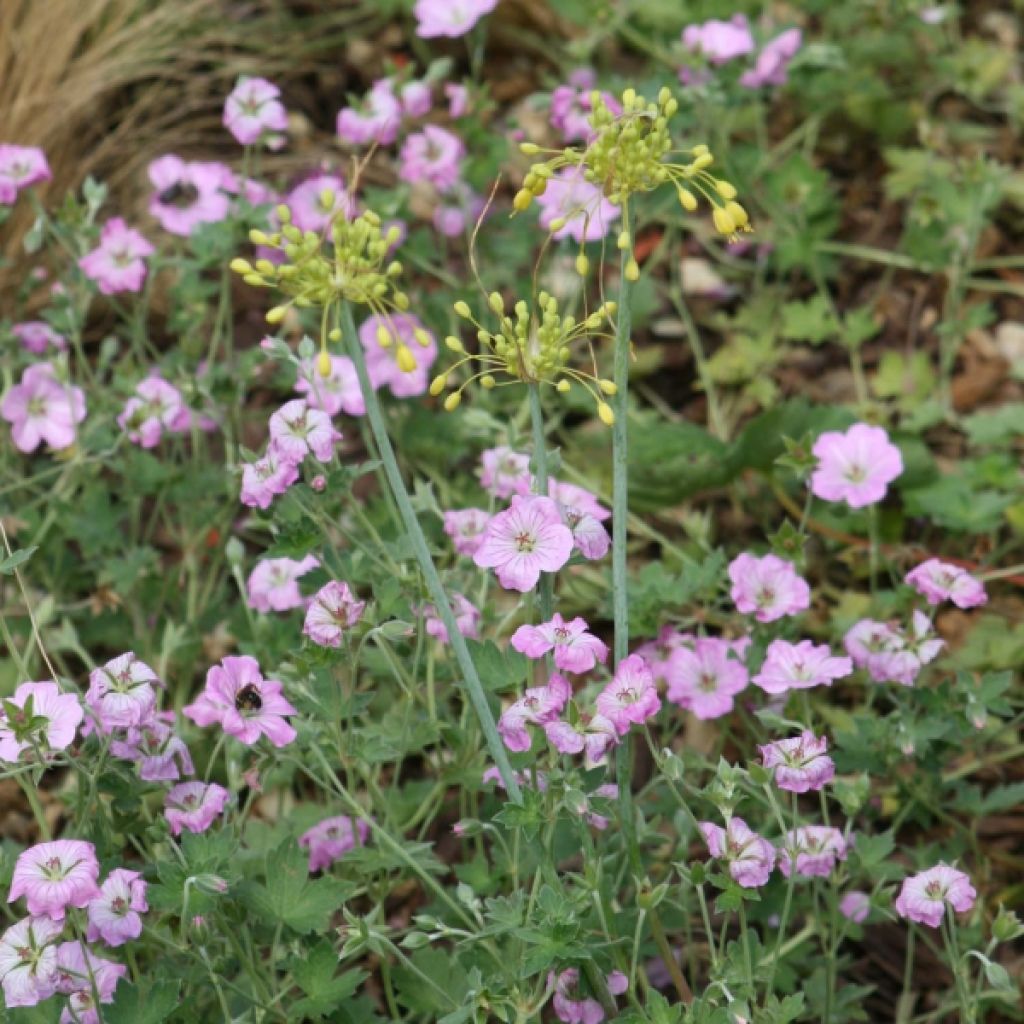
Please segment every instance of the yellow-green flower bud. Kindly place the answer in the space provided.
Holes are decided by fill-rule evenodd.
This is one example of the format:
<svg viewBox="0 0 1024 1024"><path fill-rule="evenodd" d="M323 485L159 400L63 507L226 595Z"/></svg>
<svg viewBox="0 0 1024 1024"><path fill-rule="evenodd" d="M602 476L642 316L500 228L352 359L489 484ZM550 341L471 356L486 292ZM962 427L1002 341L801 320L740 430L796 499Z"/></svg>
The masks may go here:
<svg viewBox="0 0 1024 1024"><path fill-rule="evenodd" d="M247 274L243 276L243 281L253 287L263 287L266 283L264 278L258 274Z"/></svg>
<svg viewBox="0 0 1024 1024"><path fill-rule="evenodd" d="M453 335L449 335L444 340L445 346L451 351L455 353L463 353L465 350L463 344L459 338Z"/></svg>
<svg viewBox="0 0 1024 1024"><path fill-rule="evenodd" d="M383 348L389 348L392 344L394 339L388 327L384 324L379 324L376 329L376 339L378 344Z"/></svg>
<svg viewBox="0 0 1024 1024"><path fill-rule="evenodd" d="M404 312L408 310L410 306L410 301L408 297L405 293L395 291L393 298L394 305L401 311Z"/></svg>
<svg viewBox="0 0 1024 1024"><path fill-rule="evenodd" d="M488 374L480 378L480 382L482 387L487 390L493 389L496 385L496 381L494 377Z"/></svg>
<svg viewBox="0 0 1024 1024"><path fill-rule="evenodd" d="M489 306L494 313L500 316L504 314L504 302L502 296L497 292L492 292L488 297L488 302Z"/></svg>
<svg viewBox="0 0 1024 1024"><path fill-rule="evenodd" d="M422 347L427 349L430 345L432 340L430 334L424 329L419 327L414 329L414 340Z"/></svg>
<svg viewBox="0 0 1024 1024"><path fill-rule="evenodd" d="M247 260L240 258L234 258L229 265L231 270L236 273L241 275L253 273L253 267Z"/></svg>
<svg viewBox="0 0 1024 1024"><path fill-rule="evenodd" d="M610 405L602 401L598 403L597 409L599 417L606 426L612 426L615 421L615 415Z"/></svg>
<svg viewBox="0 0 1024 1024"><path fill-rule="evenodd" d="M601 390L604 393L611 396L617 394L617 387L614 382L608 379L600 379L598 382Z"/></svg>
<svg viewBox="0 0 1024 1024"><path fill-rule="evenodd" d="M276 208L276 213L278 220L284 225L291 223L291 212L288 206L284 204L279 204Z"/></svg>
<svg viewBox="0 0 1024 1024"><path fill-rule="evenodd" d="M332 366L330 356L326 350L321 350L318 355L317 364L317 369L320 376L325 379L330 377Z"/></svg>
<svg viewBox="0 0 1024 1024"><path fill-rule="evenodd" d="M698 206L697 198L688 190L682 187L678 187L677 193L680 204L686 211L691 212L695 211Z"/></svg>
<svg viewBox="0 0 1024 1024"><path fill-rule="evenodd" d="M713 211L713 222L716 229L719 233L728 237L734 235L737 229L737 225L725 207L715 207Z"/></svg>
<svg viewBox="0 0 1024 1024"><path fill-rule="evenodd" d="M440 395L447 385L447 375L442 373L434 377L431 382L429 388L429 394L435 397Z"/></svg>
<svg viewBox="0 0 1024 1024"><path fill-rule="evenodd" d="M732 200L736 198L737 194L736 188L729 182L725 180L720 179L715 182L715 189L721 197L726 200Z"/></svg>
<svg viewBox="0 0 1024 1024"><path fill-rule="evenodd" d="M548 229L551 233L557 232L564 228L566 223L566 218L562 217L556 217L550 223Z"/></svg>
<svg viewBox="0 0 1024 1024"><path fill-rule="evenodd" d="M640 271L638 263L636 259L631 256L625 267L625 276L628 281L634 282L638 280L640 276Z"/></svg>
<svg viewBox="0 0 1024 1024"><path fill-rule="evenodd" d="M397 364L400 370L405 373L411 373L416 370L417 364L411 350L404 344L399 344L396 351L396 357Z"/></svg>
<svg viewBox="0 0 1024 1024"><path fill-rule="evenodd" d="M540 152L540 148L537 144L530 142L522 142L519 147L521 152L525 155L531 156L536 155Z"/></svg>
<svg viewBox="0 0 1024 1024"><path fill-rule="evenodd" d="M589 260L585 253L581 250L577 255L575 263L576 272L582 277L584 277L588 274L590 266Z"/></svg>
<svg viewBox="0 0 1024 1024"><path fill-rule="evenodd" d="M746 210L738 203L734 201L730 201L725 204L725 209L733 221L737 229L744 229L749 223L749 216Z"/></svg>
<svg viewBox="0 0 1024 1024"><path fill-rule="evenodd" d="M465 301L459 300L454 305L454 310L457 315L465 319L472 319L472 314L470 308Z"/></svg>
<svg viewBox="0 0 1024 1024"><path fill-rule="evenodd" d="M623 251L631 247L631 239L628 231L621 231L617 238L617 248Z"/></svg>
<svg viewBox="0 0 1024 1024"><path fill-rule="evenodd" d="M280 323L283 321L286 311L286 307L282 306L276 306L267 312L265 318L268 323L275 325Z"/></svg>
<svg viewBox="0 0 1024 1024"><path fill-rule="evenodd" d="M336 343L341 341L342 337L342 333L340 329L336 327L331 329L328 335L329 340Z"/></svg>
<svg viewBox="0 0 1024 1024"><path fill-rule="evenodd" d="M457 392L452 392L445 400L443 404L446 411L451 412L455 410L459 405L461 401L461 393Z"/></svg>
<svg viewBox="0 0 1024 1024"><path fill-rule="evenodd" d="M528 209L532 202L533 196L531 192L525 188L517 192L513 200L513 209L518 212L523 212Z"/></svg>

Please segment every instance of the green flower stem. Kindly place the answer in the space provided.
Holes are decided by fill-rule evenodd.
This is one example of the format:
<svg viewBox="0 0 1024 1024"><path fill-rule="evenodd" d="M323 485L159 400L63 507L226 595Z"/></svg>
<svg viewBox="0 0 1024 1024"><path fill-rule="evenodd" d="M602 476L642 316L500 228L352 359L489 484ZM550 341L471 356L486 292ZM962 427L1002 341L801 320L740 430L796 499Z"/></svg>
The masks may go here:
<svg viewBox="0 0 1024 1024"><path fill-rule="evenodd" d="M535 474L535 490L538 495L547 496L549 481L545 432L539 385L531 382L528 388L533 444L533 459ZM539 584L539 599L541 620L546 622L551 619L553 612L553 574L542 572Z"/></svg>
<svg viewBox="0 0 1024 1024"><path fill-rule="evenodd" d="M501 777L510 800L518 804L522 802L522 796L500 737L481 682L468 648L458 626L401 474L378 399L369 379L362 346L357 334L350 306L346 303L340 303L341 324L349 355L353 362L364 398L368 420L390 489L397 504L403 524L413 544L414 552L432 601L444 625L489 750Z"/></svg>

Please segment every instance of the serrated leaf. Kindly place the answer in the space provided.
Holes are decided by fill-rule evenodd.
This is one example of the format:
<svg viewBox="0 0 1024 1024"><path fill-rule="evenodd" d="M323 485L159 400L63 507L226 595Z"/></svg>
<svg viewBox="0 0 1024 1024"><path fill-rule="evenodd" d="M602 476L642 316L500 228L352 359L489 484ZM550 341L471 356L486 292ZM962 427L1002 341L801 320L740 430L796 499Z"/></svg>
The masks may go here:
<svg viewBox="0 0 1024 1024"><path fill-rule="evenodd" d="M106 1024L162 1024L179 1005L179 983L171 981L158 981L145 988L125 983L118 986L116 997L113 1004L103 1007L103 1018Z"/></svg>

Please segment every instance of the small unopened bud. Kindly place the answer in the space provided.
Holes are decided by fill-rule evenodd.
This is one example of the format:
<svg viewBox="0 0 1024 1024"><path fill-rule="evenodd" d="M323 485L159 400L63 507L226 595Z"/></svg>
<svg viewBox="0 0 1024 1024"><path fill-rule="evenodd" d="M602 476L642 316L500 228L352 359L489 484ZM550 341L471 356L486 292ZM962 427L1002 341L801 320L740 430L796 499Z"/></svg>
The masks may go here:
<svg viewBox="0 0 1024 1024"><path fill-rule="evenodd" d="M284 204L279 204L275 209L278 220L283 224L289 224L291 221L291 212L288 206Z"/></svg>
<svg viewBox="0 0 1024 1024"><path fill-rule="evenodd" d="M259 229L254 228L249 231L249 240L255 245L267 245L271 244L271 239L266 233Z"/></svg>
<svg viewBox="0 0 1024 1024"><path fill-rule="evenodd" d="M276 269L273 263L265 259L258 259L255 265L257 272L262 275L273 276L276 270Z"/></svg>
<svg viewBox="0 0 1024 1024"><path fill-rule="evenodd" d="M588 258L585 253L581 250L577 255L575 263L575 267L576 271L581 277L585 277L588 273L590 268L590 263Z"/></svg>
<svg viewBox="0 0 1024 1024"><path fill-rule="evenodd" d="M713 222L717 231L723 235L730 236L736 234L737 226L733 219L725 208L721 207L716 207L713 211Z"/></svg>
<svg viewBox="0 0 1024 1024"><path fill-rule="evenodd" d="M404 344L399 344L396 351L396 358L397 364L400 370L405 373L411 373L416 370L417 364L411 350Z"/></svg>
<svg viewBox="0 0 1024 1024"><path fill-rule="evenodd" d="M736 198L737 194L736 188L729 182L720 178L715 184L716 190L721 197L726 200L732 200Z"/></svg>
<svg viewBox="0 0 1024 1024"><path fill-rule="evenodd" d="M454 392L447 397L444 402L444 407L446 411L451 412L455 410L459 405L461 401L461 393L457 392Z"/></svg>
<svg viewBox="0 0 1024 1024"><path fill-rule="evenodd" d="M446 348L455 353L463 353L465 350L463 344L459 338L453 335L449 335L444 340Z"/></svg>
<svg viewBox="0 0 1024 1024"><path fill-rule="evenodd" d="M325 379L330 377L332 368L331 359L327 351L322 350L318 355L317 362L317 370L320 376Z"/></svg>
<svg viewBox="0 0 1024 1024"><path fill-rule="evenodd" d="M423 328L415 328L413 333L415 340L420 347L427 348L431 345L432 341L431 335Z"/></svg>
<svg viewBox="0 0 1024 1024"><path fill-rule="evenodd" d="M392 345L394 340L390 331L386 325L380 324L375 331L377 343L383 348L388 348Z"/></svg>
<svg viewBox="0 0 1024 1024"><path fill-rule="evenodd" d="M247 260L240 258L234 258L229 265L231 270L240 275L249 274L253 273L253 267Z"/></svg>
<svg viewBox="0 0 1024 1024"><path fill-rule="evenodd" d="M267 312L265 318L267 322L273 325L281 323L284 318L286 311L286 307L282 306L276 306Z"/></svg>
<svg viewBox="0 0 1024 1024"><path fill-rule="evenodd" d="M496 385L496 381L494 377L488 374L480 378L480 383L483 388L487 390L492 390Z"/></svg>
<svg viewBox="0 0 1024 1024"><path fill-rule="evenodd" d="M617 387L615 383L608 379L600 379L598 382L600 388L603 393L610 396L617 394Z"/></svg>
<svg viewBox="0 0 1024 1024"><path fill-rule="evenodd" d="M324 491L326 487L326 477L322 474L317 474L310 482L310 487L315 491L319 493Z"/></svg>
<svg viewBox="0 0 1024 1024"><path fill-rule="evenodd" d="M513 207L516 212L523 212L528 209L532 202L533 198L533 194L528 190L524 188L517 192L513 200Z"/></svg>
<svg viewBox="0 0 1024 1024"><path fill-rule="evenodd" d="M562 217L557 217L552 220L548 226L549 232L556 233L564 228L566 223L566 218Z"/></svg>
<svg viewBox="0 0 1024 1024"><path fill-rule="evenodd" d="M725 209L737 227L741 229L749 225L749 216L746 210L738 203L734 201L730 201L726 203Z"/></svg>
<svg viewBox="0 0 1024 1024"><path fill-rule="evenodd" d="M695 211L698 206L698 202L695 196L687 189L681 187L677 189L677 193L680 204L686 211L691 212Z"/></svg>
<svg viewBox="0 0 1024 1024"><path fill-rule="evenodd" d="M540 152L540 148L537 144L530 142L522 142L519 147L522 154L531 156L536 155Z"/></svg>
<svg viewBox="0 0 1024 1024"><path fill-rule="evenodd" d="M504 314L504 301L501 295L496 291L489 294L488 299L488 304L490 308L496 315L500 316Z"/></svg>
<svg viewBox="0 0 1024 1024"><path fill-rule="evenodd" d="M604 402L599 402L597 407L599 417L604 424L609 427L613 425L615 421L615 415L610 405Z"/></svg>
<svg viewBox="0 0 1024 1024"><path fill-rule="evenodd" d="M254 273L252 274L247 274L243 276L243 281L253 287L261 287L266 283L263 277L258 274Z"/></svg>
<svg viewBox="0 0 1024 1024"><path fill-rule="evenodd" d="M617 248L623 251L629 249L631 246L631 239L628 231L621 231L617 238Z"/></svg>
<svg viewBox="0 0 1024 1024"><path fill-rule="evenodd" d="M445 389L447 382L447 378L446 374L439 374L432 379L429 388L429 393L435 397L439 396Z"/></svg>
<svg viewBox="0 0 1024 1024"><path fill-rule="evenodd" d="M342 333L340 329L336 327L331 329L328 335L329 340L336 343L341 341L342 337Z"/></svg>
<svg viewBox="0 0 1024 1024"><path fill-rule="evenodd" d="M639 279L640 273L638 262L635 258L631 257L626 265L624 273L627 280L633 282L637 281Z"/></svg>
<svg viewBox="0 0 1024 1024"><path fill-rule="evenodd" d="M556 390L563 394L568 393L571 389L571 382L566 378L561 378L556 385Z"/></svg>
<svg viewBox="0 0 1024 1024"><path fill-rule="evenodd" d="M469 306L465 301L459 300L454 305L454 310L457 315L465 319L471 319L472 314Z"/></svg>
<svg viewBox="0 0 1024 1024"><path fill-rule="evenodd" d="M329 188L323 188L319 194L319 201L322 207L326 209L333 209L336 197L334 191Z"/></svg>

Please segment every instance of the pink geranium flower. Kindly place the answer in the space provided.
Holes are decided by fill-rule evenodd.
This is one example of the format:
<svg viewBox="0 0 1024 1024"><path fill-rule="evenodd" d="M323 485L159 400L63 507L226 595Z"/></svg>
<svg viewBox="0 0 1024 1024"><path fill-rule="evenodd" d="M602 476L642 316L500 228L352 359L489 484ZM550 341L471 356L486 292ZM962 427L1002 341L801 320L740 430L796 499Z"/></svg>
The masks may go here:
<svg viewBox="0 0 1024 1024"><path fill-rule="evenodd" d="M591 514L576 507L559 503L558 507L563 522L571 531L575 549L587 560L598 560L606 556L611 544L610 536L601 522Z"/></svg>
<svg viewBox="0 0 1024 1024"><path fill-rule="evenodd" d="M577 992L581 973L574 967L562 971L556 975L554 971L549 972L547 980L548 988L553 990L552 1005L556 1018L564 1024L600 1024L605 1020L606 1014L600 1003L595 998L582 996ZM614 971L606 977L606 985L611 995L619 995L628 990L628 980L622 972Z"/></svg>
<svg viewBox="0 0 1024 1024"><path fill-rule="evenodd" d="M600 521L605 521L611 517L611 512L601 504L597 497L590 491L581 486L549 477L548 486L548 496L561 505L570 507L579 511Z"/></svg>
<svg viewBox="0 0 1024 1024"><path fill-rule="evenodd" d="M65 749L73 742L78 727L85 716L77 694L63 694L55 682L26 682L19 685L12 696L3 700L0 710L0 762L17 763L25 751L34 754L37 750L44 754Z"/></svg>
<svg viewBox="0 0 1024 1024"><path fill-rule="evenodd" d="M911 570L905 577L905 582L924 596L929 604L936 605L948 600L961 609L969 609L987 603L987 596L983 584L970 575L967 571L957 566L932 558Z"/></svg>
<svg viewBox="0 0 1024 1024"><path fill-rule="evenodd" d="M112 756L137 763L140 777L143 781L174 782L185 776L194 775L194 767L188 747L174 729L174 712L161 712L137 728L129 728L111 743Z"/></svg>
<svg viewBox="0 0 1024 1024"><path fill-rule="evenodd" d="M7 902L12 903L24 895L30 914L50 917L53 921L63 921L67 907L84 908L99 892L97 885L99 870L94 848L91 843L75 840L60 839L35 845L21 853L17 858Z"/></svg>
<svg viewBox="0 0 1024 1024"><path fill-rule="evenodd" d="M432 222L437 230L447 237L457 237L464 234L470 226L476 224L485 208L484 199L463 181L459 181L440 194L432 215Z"/></svg>
<svg viewBox="0 0 1024 1024"><path fill-rule="evenodd" d="M531 724L542 726L557 719L566 705L571 695L571 686L561 675L553 674L546 686L526 689L525 694L504 711L499 719L498 730L506 746L512 751L519 752L530 749L531 739L527 726Z"/></svg>
<svg viewBox="0 0 1024 1024"><path fill-rule="evenodd" d="M264 456L254 462L244 464L240 500L246 506L267 509L275 496L285 493L299 478L299 471L295 464L288 460L282 458L275 452L268 449Z"/></svg>
<svg viewBox="0 0 1024 1024"><path fill-rule="evenodd" d="M127 227L123 219L115 218L108 221L102 229L99 245L78 261L82 272L96 283L101 293L109 295L125 292L140 292L147 270L145 258L153 254L154 248L138 231Z"/></svg>
<svg viewBox="0 0 1024 1024"><path fill-rule="evenodd" d="M291 211L293 224L303 231L325 232L335 218L351 219L355 212L355 205L340 177L323 174L308 179L292 189L286 198L286 204Z"/></svg>
<svg viewBox="0 0 1024 1024"><path fill-rule="evenodd" d="M296 735L295 729L286 721L286 716L297 714L296 709L283 697L283 685L275 680L265 680L255 659L249 656L229 656L208 671L204 690L195 702L183 708L183 713L201 727L218 723L227 734L250 746L265 735L274 747L283 747L293 741Z"/></svg>
<svg viewBox="0 0 1024 1024"><path fill-rule="evenodd" d="M771 843L751 830L742 818L731 817L725 829L710 822L700 822L699 826L713 858L724 859L727 863L730 876L743 888L758 888L766 884L775 864L776 852Z"/></svg>
<svg viewBox="0 0 1024 1024"><path fill-rule="evenodd" d="M444 532L453 540L456 553L472 557L479 548L490 516L486 511L476 508L444 511Z"/></svg>
<svg viewBox="0 0 1024 1024"><path fill-rule="evenodd" d="M554 651L554 663L561 671L577 674L589 671L598 663L606 660L608 652L607 646L599 639L588 632L588 626L584 618L578 617L567 623L560 614L556 613L550 621L536 626L523 624L513 635L510 642L514 649L533 659L541 658L550 651Z"/></svg>
<svg viewBox="0 0 1024 1024"><path fill-rule="evenodd" d="M173 835L178 836L184 828L193 833L204 833L223 811L229 799L229 793L225 788L215 783L206 784L198 781L191 781L178 784L170 789L165 796L165 815Z"/></svg>
<svg viewBox="0 0 1024 1024"><path fill-rule="evenodd" d="M835 777L835 764L827 754L827 741L825 737L817 738L810 731L805 731L799 736L776 741L759 747L763 766L773 772L775 783L780 789L796 793L820 790Z"/></svg>
<svg viewBox="0 0 1024 1024"><path fill-rule="evenodd" d="M325 819L306 831L298 840L299 846L309 851L309 872L324 870L355 847L365 845L369 835L369 825L365 820L342 816L338 816Z"/></svg>
<svg viewBox="0 0 1024 1024"><path fill-rule="evenodd" d="M164 432L178 432L188 420L188 412L181 393L178 389L157 375L152 375L138 384L134 395L129 398L117 419L118 425L127 432L129 440L147 449L155 447L161 440Z"/></svg>
<svg viewBox="0 0 1024 1024"><path fill-rule="evenodd" d="M444 87L444 93L448 103L448 115L453 119L461 118L467 114L469 107L469 91L466 86L458 83L446 83Z"/></svg>
<svg viewBox="0 0 1024 1024"><path fill-rule="evenodd" d="M802 43L802 32L795 28L785 31L768 42L757 56L754 67L745 72L740 78L740 84L747 88L758 88L771 85L776 86L784 85L787 79L787 70L790 62L799 50Z"/></svg>
<svg viewBox="0 0 1024 1024"><path fill-rule="evenodd" d="M2 985L5 1007L10 1008L35 1005L53 994L57 970L57 956L56 941L63 932L63 921L54 921L45 916L26 917L8 928L0 938L0 981Z"/></svg>
<svg viewBox="0 0 1024 1024"><path fill-rule="evenodd" d="M304 396L310 408L321 410L332 417L340 412L353 416L365 415L365 404L354 365L349 357L331 354L330 359L330 375L324 379L313 361L306 361L301 364L294 390Z"/></svg>
<svg viewBox="0 0 1024 1024"><path fill-rule="evenodd" d="M843 916L855 923L863 923L867 918L870 912L870 896L862 891L853 890L844 894L839 903L839 909Z"/></svg>
<svg viewBox="0 0 1024 1024"><path fill-rule="evenodd" d="M449 130L433 124L426 124L421 131L407 136L400 153L399 178L410 183L426 182L443 192L454 187L460 179L460 167L465 154L465 146L461 139Z"/></svg>
<svg viewBox="0 0 1024 1024"><path fill-rule="evenodd" d="M640 645L635 652L645 659L656 681L667 682L668 669L673 651L685 647L692 648L697 638L692 634L681 632L669 623L661 627L656 638Z"/></svg>
<svg viewBox="0 0 1024 1024"><path fill-rule="evenodd" d="M14 203L19 191L34 184L50 180L52 175L45 156L41 149L10 144L0 144L0 204L9 205Z"/></svg>
<svg viewBox="0 0 1024 1024"><path fill-rule="evenodd" d="M880 427L859 423L850 427L845 433L825 432L817 438L812 450L819 462L810 479L811 489L814 495L828 501L845 501L851 508L861 508L881 501L885 496L889 484L903 472L903 465L900 450L891 443L885 430Z"/></svg>
<svg viewBox="0 0 1024 1024"><path fill-rule="evenodd" d="M845 860L848 852L848 844L842 833L835 827L814 825L800 827L786 833L785 840L779 851L779 868L788 879L793 868L794 854L796 875L806 877L826 877L831 873L837 862Z"/></svg>
<svg viewBox="0 0 1024 1024"><path fill-rule="evenodd" d="M87 941L102 940L113 948L141 936L142 922L140 915L148 910L146 895L147 884L138 872L120 868L111 871L107 878L100 887L100 894L87 905L88 922Z"/></svg>
<svg viewBox="0 0 1024 1024"><path fill-rule="evenodd" d="M965 912L973 908L977 895L968 875L944 863L939 864L905 879L894 905L897 914L909 920L935 928L939 927L946 911L947 903L954 911Z"/></svg>
<svg viewBox="0 0 1024 1024"><path fill-rule="evenodd" d="M478 638L481 612L461 593L451 592L452 609L455 615L458 631L463 637ZM448 631L433 605L427 605L424 610L425 616L425 629L427 634L438 639L443 643L448 643L449 639Z"/></svg>
<svg viewBox="0 0 1024 1024"><path fill-rule="evenodd" d="M546 189L537 199L540 210L539 223L548 230L555 220L564 220L564 224L552 233L554 239L569 237L580 243L598 240L606 236L619 216L619 207L609 201L599 187L585 180L577 168L563 168L556 172L548 179Z"/></svg>
<svg viewBox="0 0 1024 1024"><path fill-rule="evenodd" d="M432 89L430 83L425 80L414 80L406 82L400 86L399 95L404 113L411 118L420 118L429 113L432 105Z"/></svg>
<svg viewBox="0 0 1024 1024"><path fill-rule="evenodd" d="M16 447L24 453L31 453L43 442L55 450L67 448L75 442L77 424L84 420L86 413L85 395L81 388L59 381L50 363L38 363L26 368L19 383L11 387L0 401L0 416L12 425L12 438Z"/></svg>
<svg viewBox="0 0 1024 1024"><path fill-rule="evenodd" d="M712 19L700 25L696 24L687 26L682 35L683 45L689 50L699 52L713 64L721 64L752 53L756 46L746 16L738 14L728 21Z"/></svg>
<svg viewBox="0 0 1024 1024"><path fill-rule="evenodd" d="M341 109L337 115L336 132L340 139L353 145L363 145L374 143L387 146L395 142L402 119L402 104L394 93L392 80L387 78L376 81L361 103Z"/></svg>
<svg viewBox="0 0 1024 1024"><path fill-rule="evenodd" d="M342 635L359 621L366 606L366 601L359 601L345 582L331 581L319 590L308 606L303 631L315 643L321 646L336 648L340 646Z"/></svg>
<svg viewBox="0 0 1024 1024"><path fill-rule="evenodd" d="M54 986L56 992L70 996L69 1004L62 1012L59 1024L101 1024L95 1001L97 994L101 1003L112 1003L118 982L127 975L127 967L96 955L77 940L64 942L56 949L57 962Z"/></svg>
<svg viewBox="0 0 1024 1024"><path fill-rule="evenodd" d="M695 639L693 646L680 646L669 654L664 672L668 687L666 695L669 700L690 711L699 719L706 720L721 717L733 709L735 696L743 691L749 683L749 674L744 664L737 658L729 641L719 638L702 638Z"/></svg>
<svg viewBox="0 0 1024 1024"><path fill-rule="evenodd" d="M537 585L541 571L556 572L566 564L573 549L572 532L563 524L556 505L550 498L515 496L507 510L494 516L488 523L480 546L472 558L480 568L495 568L500 585L526 593Z"/></svg>
<svg viewBox="0 0 1024 1024"><path fill-rule="evenodd" d="M481 486L496 498L506 499L516 495L527 495L530 491L532 477L530 471L530 455L512 451L510 448L502 446L486 450L481 455L481 466L479 472Z"/></svg>
<svg viewBox="0 0 1024 1024"><path fill-rule="evenodd" d="M492 12L497 5L498 0L416 0L413 10L417 20L416 32L421 38L450 37L458 37L467 33L483 15Z"/></svg>
<svg viewBox="0 0 1024 1024"><path fill-rule="evenodd" d="M765 660L759 673L753 677L753 682L768 693L778 695L797 689L805 689L823 685L830 685L837 679L850 674L853 670L852 660L847 657L834 657L827 645L814 645L812 641L805 640L795 644L776 638L768 647Z"/></svg>
<svg viewBox="0 0 1024 1024"><path fill-rule="evenodd" d="M155 190L150 200L149 211L166 231L176 235L187 237L203 224L220 222L226 218L230 209L229 191L237 191L237 182L229 168L217 162L184 161L172 153L151 162L148 168L148 176Z"/></svg>
<svg viewBox="0 0 1024 1024"><path fill-rule="evenodd" d="M615 672L612 682L597 696L595 704L597 711L613 723L621 736L627 733L633 724L641 724L657 713L661 705L652 673L643 658L635 654L622 660Z"/></svg>
<svg viewBox="0 0 1024 1024"><path fill-rule="evenodd" d="M386 317L372 315L360 325L358 333L366 354L367 373L375 390L387 386L394 396L402 398L425 394L429 385L429 371L437 357L438 351L435 337L414 314L394 313ZM411 371L402 369L398 364L399 352L402 348L411 357L416 366ZM382 327L386 331L390 342L387 346L382 346L377 336Z"/></svg>
<svg viewBox="0 0 1024 1024"><path fill-rule="evenodd" d="M264 559L257 563L247 581L249 606L260 612L285 611L303 606L305 601L299 589L298 581L302 576L319 567L320 563L316 557L309 555L298 561L288 558Z"/></svg>
<svg viewBox="0 0 1024 1024"><path fill-rule="evenodd" d="M150 721L155 711L157 700L156 687L160 685L160 681L151 667L135 657L134 652L126 652L91 672L85 700L93 716L85 731L90 732L94 726L107 735L114 730L138 727Z"/></svg>
<svg viewBox="0 0 1024 1024"><path fill-rule="evenodd" d="M342 439L341 433L334 428L328 413L312 408L303 399L296 399L286 403L271 416L269 421L270 447L281 460L290 461L298 466L309 453L322 462L329 462L333 454L335 444Z"/></svg>
<svg viewBox="0 0 1024 1024"><path fill-rule="evenodd" d="M609 750L620 743L620 734L614 722L602 714L597 713L589 716L585 715L575 724L561 719L545 722L543 726L547 739L560 753L567 754L585 753L585 764L588 769L604 763Z"/></svg>
<svg viewBox="0 0 1024 1024"><path fill-rule="evenodd" d="M60 352L67 348L67 340L44 321L27 321L12 325L11 331L15 338L19 340L25 350L34 354L43 355L49 347Z"/></svg>
<svg viewBox="0 0 1024 1024"><path fill-rule="evenodd" d="M758 622L770 622L785 616L797 614L807 609L810 603L810 588L804 579L798 575L790 562L771 554L759 558L749 553L742 553L728 565L728 573L732 583L731 596L738 610L747 614L754 614Z"/></svg>
<svg viewBox="0 0 1024 1024"><path fill-rule="evenodd" d="M226 99L223 117L223 124L241 145L246 146L262 143L271 149L279 149L284 143L284 134L288 125L287 113L280 99L280 89L268 80L256 77L250 78L242 77Z"/></svg>

